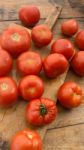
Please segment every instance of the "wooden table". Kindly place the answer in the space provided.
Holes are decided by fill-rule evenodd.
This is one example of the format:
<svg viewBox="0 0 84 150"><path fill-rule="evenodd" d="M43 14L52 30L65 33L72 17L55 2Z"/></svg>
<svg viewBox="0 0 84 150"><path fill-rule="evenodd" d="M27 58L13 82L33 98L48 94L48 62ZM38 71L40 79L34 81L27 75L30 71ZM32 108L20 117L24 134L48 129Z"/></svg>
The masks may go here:
<svg viewBox="0 0 84 150"><path fill-rule="evenodd" d="M44 140L44 150L84 150L84 100L82 104L80 107L79 107L70 111L64 109L60 106L58 106L59 108L59 113L57 118L55 122L50 125ZM53 30L54 34L54 37L64 37L61 35L60 28L61 22L62 22L69 19L74 18L79 22L81 30L84 26L84 0L45 0L17 0L3 0L1 1L0 2L0 12L2 15L2 19L3 17L3 10L2 7L7 6L7 8L13 6L15 4L21 5L23 2L29 4L33 3L34 4L43 3L47 3L49 2L53 4L55 2L58 4L62 5L63 8L60 16ZM83 90L84 91L84 78L80 78L75 75L72 71L69 71L67 75L66 81L67 80L72 80L77 82L78 83L79 83ZM9 20L4 19L4 21L0 21L0 31L12 20L10 16L9 18L11 19ZM10 14L14 13L13 12L13 9L12 11ZM71 40L72 40L73 43L73 37ZM8 11L6 10L8 9L4 10L4 11ZM17 21L15 20L14 20L12 21ZM84 94L84 92L82 93Z"/></svg>

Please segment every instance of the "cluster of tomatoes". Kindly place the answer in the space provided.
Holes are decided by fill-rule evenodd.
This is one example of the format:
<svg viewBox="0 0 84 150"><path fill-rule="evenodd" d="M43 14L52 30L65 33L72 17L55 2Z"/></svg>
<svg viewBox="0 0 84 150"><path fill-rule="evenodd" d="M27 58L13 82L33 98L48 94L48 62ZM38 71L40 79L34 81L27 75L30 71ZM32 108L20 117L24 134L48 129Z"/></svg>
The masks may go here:
<svg viewBox="0 0 84 150"><path fill-rule="evenodd" d="M75 52L74 48L70 41L66 39L58 39L53 42L51 46L51 52L43 61L39 53L31 51L27 51L31 48L31 39L37 47L43 47L49 45L52 40L53 36L51 31L47 25L42 24L37 26L33 27L31 34L25 28L17 26L12 26L7 28L2 34L0 38L0 95L0 107L8 107L12 105L17 101L19 95L25 100L29 102L26 109L26 120L31 124L36 126L40 126L51 123L55 118L57 114L57 109L56 105L53 100L46 98L41 98L45 88L43 80L39 76L38 78L39 73L43 70L45 75L49 78L56 78L60 75L67 71L70 62L71 66L75 73L81 76L84 76L84 38L84 30L78 32L75 38L75 42L79 49L83 51ZM79 85L71 81L63 84L58 91L57 97L60 103L66 108L70 108L77 107L81 103L82 99L82 91ZM24 130L20 132L13 138L11 146L11 150L42 150L42 142L40 137L38 133L34 131L28 130ZM25 6L20 9L19 13L19 17L23 24L27 26L33 26L39 21L40 17L40 12L38 8L34 6ZM75 19L64 22L61 26L62 33L68 36L73 36L78 30L78 24ZM18 84L18 88L15 81L11 77L7 77L7 75L11 70L13 66L13 61L12 57L16 58L16 63L17 71L21 74L22 78Z"/></svg>

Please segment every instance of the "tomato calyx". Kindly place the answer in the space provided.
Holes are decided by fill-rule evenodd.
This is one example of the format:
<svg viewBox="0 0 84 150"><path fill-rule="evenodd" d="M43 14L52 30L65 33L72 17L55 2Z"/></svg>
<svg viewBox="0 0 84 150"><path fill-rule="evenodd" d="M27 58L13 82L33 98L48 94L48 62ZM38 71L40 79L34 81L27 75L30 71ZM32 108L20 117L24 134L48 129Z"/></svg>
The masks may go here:
<svg viewBox="0 0 84 150"><path fill-rule="evenodd" d="M20 35L17 33L15 33L11 35L11 38L12 40L17 42L20 41Z"/></svg>
<svg viewBox="0 0 84 150"><path fill-rule="evenodd" d="M48 111L45 105L41 104L40 107L40 112L41 116L45 116L48 112Z"/></svg>

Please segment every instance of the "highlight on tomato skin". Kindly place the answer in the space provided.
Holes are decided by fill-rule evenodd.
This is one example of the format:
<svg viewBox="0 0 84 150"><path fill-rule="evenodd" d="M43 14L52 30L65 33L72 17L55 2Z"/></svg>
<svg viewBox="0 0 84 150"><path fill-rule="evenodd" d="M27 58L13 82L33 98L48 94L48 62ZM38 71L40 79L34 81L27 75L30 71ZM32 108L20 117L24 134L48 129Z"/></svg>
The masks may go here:
<svg viewBox="0 0 84 150"><path fill-rule="evenodd" d="M15 26L10 26L4 30L1 36L1 47L7 51L13 56L11 57L15 57L15 58L21 54L22 53L29 50L29 49L31 45L31 38L29 32L25 28L20 26L14 25Z"/></svg>
<svg viewBox="0 0 84 150"><path fill-rule="evenodd" d="M52 43L51 48L51 53L56 53L61 54L65 56L67 60L71 60L71 59L75 53L74 47L70 41L71 40L65 39L60 39L62 38L56 40Z"/></svg>
<svg viewBox="0 0 84 150"><path fill-rule="evenodd" d="M43 143L41 138L38 132L37 132L33 130L27 129L23 129L25 130L22 130L17 133L16 134L12 139L10 147L10 150L42 150L43 148Z"/></svg>
<svg viewBox="0 0 84 150"><path fill-rule="evenodd" d="M78 30L79 26L76 20L74 19L69 19L71 20L64 21L61 25L61 30L64 35L72 37L70 36L73 36Z"/></svg>
<svg viewBox="0 0 84 150"><path fill-rule="evenodd" d="M53 100L46 98L38 98L40 99L35 99L29 102L29 104L27 106L25 114L27 122L31 124L31 125L38 126L43 126L47 124L49 124L54 121L57 115L57 108L55 102Z"/></svg>
<svg viewBox="0 0 84 150"><path fill-rule="evenodd" d="M75 38L75 43L77 47L81 50L84 50L84 30L82 30L78 32Z"/></svg>
<svg viewBox="0 0 84 150"><path fill-rule="evenodd" d="M45 75L49 78L56 78L60 75L64 73L66 71L67 71L69 65L67 64L69 64L67 60L62 54L54 53L55 54L51 54L47 56L46 56L43 62L43 67Z"/></svg>
<svg viewBox="0 0 84 150"><path fill-rule="evenodd" d="M31 33L31 37L35 45L40 48L41 47L48 46L46 45L50 44L51 41L53 37L52 31L50 29L47 25L41 24L42 25L38 25L33 28Z"/></svg>
<svg viewBox="0 0 84 150"><path fill-rule="evenodd" d="M18 91L16 82L10 77L1 77L0 80L0 107L5 108L10 107L16 103L18 99Z"/></svg>
<svg viewBox="0 0 84 150"><path fill-rule="evenodd" d="M71 67L74 72L79 76L83 77L84 75L84 51L78 51L74 56L71 61Z"/></svg>
<svg viewBox="0 0 84 150"><path fill-rule="evenodd" d="M38 7L31 5L24 5L26 6L22 6L20 9L18 15L19 13L19 18L23 24L27 26L31 26L31 27L35 25L35 24L39 22L40 18L40 12Z"/></svg>
<svg viewBox="0 0 84 150"><path fill-rule="evenodd" d="M17 69L20 73L20 74L24 76L29 75L38 75L42 69L42 59L40 55L39 54L39 53L31 51L27 52L25 52L18 57L17 61L16 65L17 63Z"/></svg>
<svg viewBox="0 0 84 150"><path fill-rule="evenodd" d="M43 80L39 77L35 75L28 75L26 76L20 80L20 82L18 86L19 92L23 99L27 101L30 101L34 99L39 98L41 97L44 91L44 87L45 87Z"/></svg>
<svg viewBox="0 0 84 150"><path fill-rule="evenodd" d="M58 100L62 106L68 109L74 108L79 106L82 102L83 95L82 94L82 90L80 86L76 83L72 81L66 81L59 89L57 95Z"/></svg>

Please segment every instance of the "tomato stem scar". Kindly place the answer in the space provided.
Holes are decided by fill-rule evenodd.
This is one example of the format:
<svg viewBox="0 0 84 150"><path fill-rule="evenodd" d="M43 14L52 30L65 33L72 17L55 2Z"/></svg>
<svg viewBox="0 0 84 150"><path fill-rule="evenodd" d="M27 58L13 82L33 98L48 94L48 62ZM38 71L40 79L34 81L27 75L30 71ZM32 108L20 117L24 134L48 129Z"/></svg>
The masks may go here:
<svg viewBox="0 0 84 150"><path fill-rule="evenodd" d="M41 104L40 107L40 114L43 116L45 116L48 112L46 107L44 106L46 105Z"/></svg>
<svg viewBox="0 0 84 150"><path fill-rule="evenodd" d="M20 41L20 35L17 33L15 33L11 35L11 37L13 41L18 41L16 42Z"/></svg>

